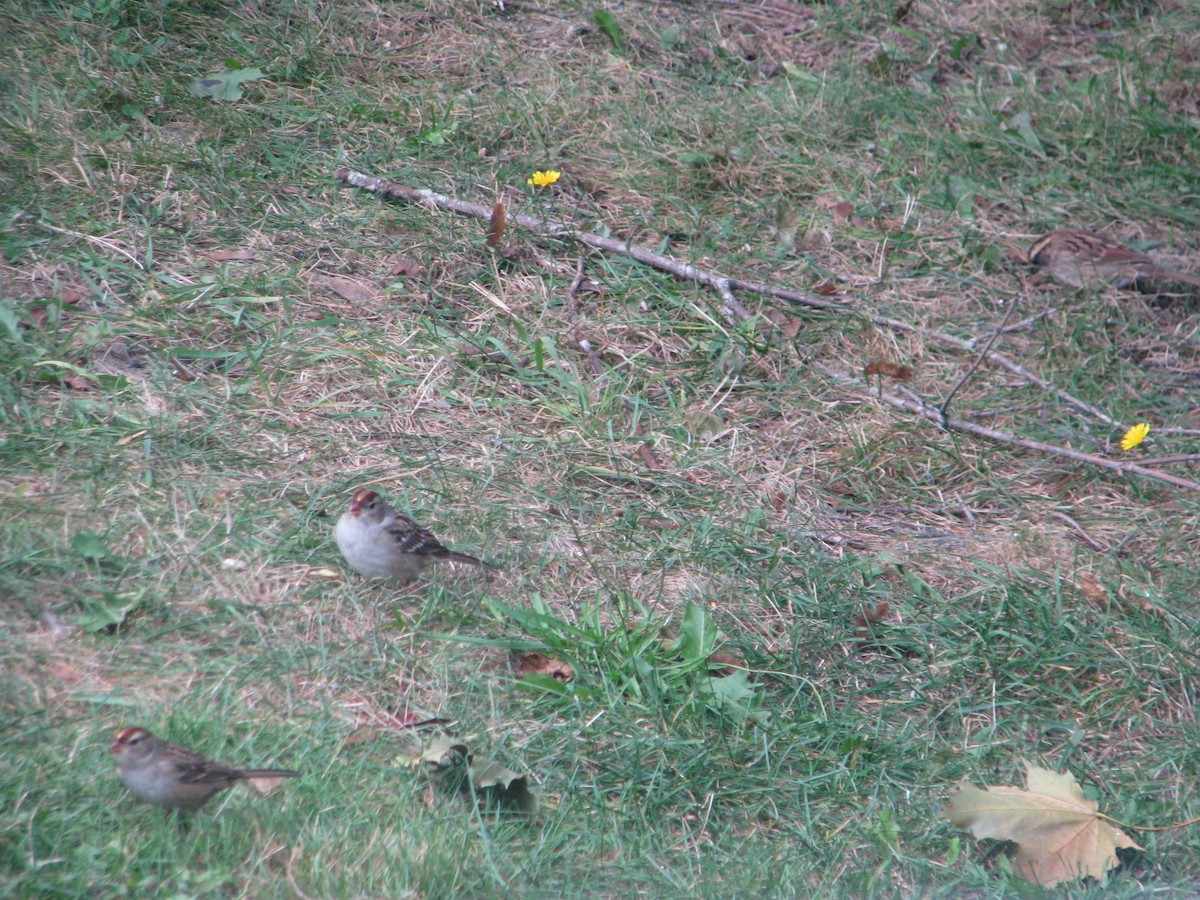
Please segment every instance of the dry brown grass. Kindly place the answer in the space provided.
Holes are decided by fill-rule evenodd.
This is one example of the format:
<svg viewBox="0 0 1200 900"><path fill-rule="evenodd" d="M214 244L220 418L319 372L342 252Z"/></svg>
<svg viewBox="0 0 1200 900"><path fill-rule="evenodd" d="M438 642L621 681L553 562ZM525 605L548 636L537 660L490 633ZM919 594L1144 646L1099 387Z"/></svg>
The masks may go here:
<svg viewBox="0 0 1200 900"><path fill-rule="evenodd" d="M44 91L35 117L24 86L3 137L25 211L6 230L32 241L0 273L20 330L3 351L12 374L3 436L14 449L0 472L13 552L4 673L15 717L35 713L92 775L102 732L129 717L196 736L268 732L322 773L361 753L361 778L326 805L380 795L396 783L389 729L406 709L453 718L463 733L531 760L549 798L547 847L561 836L596 878L640 891L687 853L675 885L723 877L744 896L763 884L729 865L741 847L759 865L782 858L816 894L837 888L828 871L885 869L894 886L852 885L862 895L912 895L941 878L946 833L918 834L938 803L907 804L959 776L1008 775L1020 754L1064 760L1131 808L1144 795L1159 825L1186 806L1196 708L1186 673L1193 655L1199 505L1183 492L941 430L820 375L814 362L854 375L879 358L912 367L911 391L937 402L972 361L928 337L743 295L755 325L724 319L717 298L628 262L510 228L504 254L483 250L484 223L351 191L329 177L340 163L512 211L567 219L726 273L813 292L824 282L857 310L980 339L1018 302L1018 319L1052 311L996 348L1124 421L1152 420L1160 452L1194 452L1196 419L1197 321L1195 299L1157 305L1127 292L1067 295L1022 264L1028 241L1051 226L1101 227L1187 265L1198 221L1178 197L1200 154L1182 123L1197 112L1187 10L1162 4L915 4L899 24L892 4L632 3L615 9L628 45L619 53L582 7L440 3L299 8L286 22L257 7L236 12L243 43L202 10L162 27L174 55L128 69L113 64L121 31L72 25L96 78L34 61L31 48L58 41L47 25L4 71ZM514 694L507 645L530 638L489 604L529 605L536 594L563 623L596 618L614 633L657 622L670 639L689 600L708 610L770 697L780 731L762 746L611 688L625 675L601 670L579 714ZM365 484L395 496L449 544L505 566L491 582L448 567L408 592L366 584L344 571L329 534L350 490ZM1120 431L1086 419L1002 370L985 365L955 399L954 413L1022 435L1112 455ZM273 60L242 105L195 104L174 84L183 55L252 57ZM461 836L432 810L432 838L391 831L372 837L365 871L445 873ZM633 843L606 857L614 814L647 804L666 825L641 834L660 859L643 871ZM317 892L368 893L341 825L329 826L337 878L302 872ZM79 609L143 592L145 602L114 632L79 631ZM880 652L864 652L852 624L867 603L889 602ZM865 808L902 818L909 851L891 855ZM119 99L143 101L148 77L165 99L146 122L122 120ZM1195 843L1180 837L1138 871L1166 882L1195 865L1157 863ZM116 561L81 561L71 542L83 529L101 534ZM827 848L826 875L796 863L789 842ZM531 192L524 177L551 166L565 173L553 192ZM533 871L573 854L509 849ZM131 871L99 850L87 877ZM1020 112L1048 148L1041 154L1020 143ZM600 290L570 294L579 270ZM240 890L272 893L248 873ZM594 345L600 375L576 335ZM1106 590L1088 599L1085 574Z"/></svg>

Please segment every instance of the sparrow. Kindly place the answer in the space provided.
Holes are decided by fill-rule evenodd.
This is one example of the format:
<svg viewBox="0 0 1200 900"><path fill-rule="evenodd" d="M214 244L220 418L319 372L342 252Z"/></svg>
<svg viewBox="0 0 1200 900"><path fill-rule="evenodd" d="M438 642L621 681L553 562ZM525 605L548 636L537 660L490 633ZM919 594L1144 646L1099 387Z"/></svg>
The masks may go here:
<svg viewBox="0 0 1200 900"><path fill-rule="evenodd" d="M428 564L438 561L450 561L468 563L484 569L497 568L469 555L449 550L428 531L408 516L392 507L375 491L361 489L355 493L348 508L336 524L335 537L340 550L350 567L365 577L406 582L415 579Z"/></svg>
<svg viewBox="0 0 1200 900"><path fill-rule="evenodd" d="M1037 239L1030 248L1027 258L1030 264L1044 267L1055 280L1062 284L1077 288L1088 287L1107 282L1116 282L1118 287L1129 287L1140 279L1156 279L1190 284L1200 286L1200 276L1185 273L1161 267L1148 257L1110 239L1102 234L1078 230L1055 230Z"/></svg>
<svg viewBox="0 0 1200 900"><path fill-rule="evenodd" d="M108 752L115 758L119 773L130 791L141 800L169 809L197 810L217 794L243 779L297 777L299 772L282 769L237 769L225 767L181 746L158 739L146 729L139 727L126 727L118 730Z"/></svg>

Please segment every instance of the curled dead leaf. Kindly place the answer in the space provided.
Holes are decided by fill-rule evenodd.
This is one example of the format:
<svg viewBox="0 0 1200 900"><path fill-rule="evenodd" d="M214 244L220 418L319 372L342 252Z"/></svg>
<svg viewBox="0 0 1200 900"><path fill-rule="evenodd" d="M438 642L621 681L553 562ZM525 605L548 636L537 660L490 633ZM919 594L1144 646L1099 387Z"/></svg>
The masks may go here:
<svg viewBox="0 0 1200 900"><path fill-rule="evenodd" d="M381 297L382 293L370 285L344 276L313 273L309 277L310 286L315 289L323 289L331 292L354 305L365 305L377 297Z"/></svg>
<svg viewBox="0 0 1200 900"><path fill-rule="evenodd" d="M419 276L423 270L423 266L416 260L410 257L404 257L396 260L389 268L389 274L393 276L402 277L412 277Z"/></svg>
<svg viewBox="0 0 1200 900"><path fill-rule="evenodd" d="M1079 588L1084 597L1092 603L1102 609L1107 608L1108 604L1108 595L1106 590L1100 583L1094 574L1085 572L1079 574Z"/></svg>
<svg viewBox="0 0 1200 900"><path fill-rule="evenodd" d="M547 675L564 682L573 680L574 674L570 665L556 658L532 652L516 654L517 660L517 675L522 676L529 674L538 674Z"/></svg>
<svg viewBox="0 0 1200 900"><path fill-rule="evenodd" d="M864 652L882 649L881 645L875 641L873 634L874 628L882 623L889 610L889 603L883 602L873 606L869 605L864 607L863 611L855 620L855 633L859 651Z"/></svg>
<svg viewBox="0 0 1200 900"><path fill-rule="evenodd" d="M496 249L500 247L503 240L506 224L506 215L503 203L495 202L488 224L486 244L489 248Z"/></svg>
<svg viewBox="0 0 1200 900"><path fill-rule="evenodd" d="M865 373L868 377L877 376L884 376L903 381L911 380L913 374L911 369L884 359L874 359L866 366Z"/></svg>
<svg viewBox="0 0 1200 900"><path fill-rule="evenodd" d="M883 602L873 606L867 605L855 621L855 627L861 639L865 638L871 627L881 623L891 607L888 602Z"/></svg>

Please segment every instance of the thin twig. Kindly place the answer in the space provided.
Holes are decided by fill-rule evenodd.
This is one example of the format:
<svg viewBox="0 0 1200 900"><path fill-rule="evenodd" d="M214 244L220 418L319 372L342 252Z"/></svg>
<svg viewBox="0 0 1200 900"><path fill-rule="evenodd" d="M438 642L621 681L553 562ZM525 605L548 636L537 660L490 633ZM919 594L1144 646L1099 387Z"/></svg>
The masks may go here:
<svg viewBox="0 0 1200 900"><path fill-rule="evenodd" d="M1062 521L1073 527L1082 542L1090 548L1098 552L1106 552L1110 549L1107 544L1091 536L1075 519L1064 513L1052 510L1049 515Z"/></svg>
<svg viewBox="0 0 1200 900"><path fill-rule="evenodd" d="M646 431L642 419L637 413L633 402L628 398L624 398L623 403L632 420L635 435L640 438L644 438ZM661 468L661 464L657 457L650 448L649 444L643 441L639 448L639 454L648 467L656 470Z"/></svg>
<svg viewBox="0 0 1200 900"><path fill-rule="evenodd" d="M585 354L587 358L592 371L599 382L603 383L605 375L602 363L598 354L588 339L579 331L577 330L572 333L572 338Z"/></svg>
<svg viewBox="0 0 1200 900"><path fill-rule="evenodd" d="M1053 308L1049 308L1033 316L1007 326L1003 329L1003 333L1015 332L1026 329L1040 320L1057 313L1057 309Z"/></svg>
<svg viewBox="0 0 1200 900"><path fill-rule="evenodd" d="M91 235L55 226L40 220L37 225L50 231L81 239L123 256L129 260L140 270L145 270L145 265L131 253L112 240Z"/></svg>
<svg viewBox="0 0 1200 900"><path fill-rule="evenodd" d="M1114 461L1061 446L1019 437L1009 433L986 427L955 417L949 417L943 424L939 408L915 396L909 399L885 392L874 393L863 379L844 374L822 363L813 361L813 366L839 383L862 388L866 396L881 400L889 405L918 415L951 430L964 432L1002 444L1021 447L1054 456L1060 456L1108 469L1123 475L1134 475L1194 491L1200 492L1200 483L1171 475L1134 463Z"/></svg>
<svg viewBox="0 0 1200 900"><path fill-rule="evenodd" d="M1056 387L1049 382L997 351L991 351L986 354L987 360L1005 368L1046 392L1053 394L1069 406L1094 417L1104 423L1114 427L1125 427L1120 423L1098 408ZM868 320L876 324L895 330L912 332L958 348L966 352L974 352L976 341L972 340L968 341L943 332L884 316L867 316Z"/></svg>
<svg viewBox="0 0 1200 900"><path fill-rule="evenodd" d="M1186 462L1200 462L1200 454L1179 454L1179 455L1157 457L1143 458L1139 463L1144 466L1172 464Z"/></svg>
<svg viewBox="0 0 1200 900"><path fill-rule="evenodd" d="M1016 307L1016 302L1010 300L1008 308L999 326L995 329L985 345L983 350L974 360L967 371L948 393L939 411L943 421L945 421L952 401L957 392L967 383L986 358L995 342L1003 332Z"/></svg>

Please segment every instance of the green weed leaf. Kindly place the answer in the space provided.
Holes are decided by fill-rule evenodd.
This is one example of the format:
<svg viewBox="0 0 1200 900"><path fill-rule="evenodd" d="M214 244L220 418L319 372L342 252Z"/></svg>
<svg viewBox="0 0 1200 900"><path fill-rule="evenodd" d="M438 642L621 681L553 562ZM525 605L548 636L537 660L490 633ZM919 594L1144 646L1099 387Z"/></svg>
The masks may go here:
<svg viewBox="0 0 1200 900"><path fill-rule="evenodd" d="M695 603L689 601L685 607L678 648L685 662L692 663L702 663L710 656L720 635L719 631L705 611Z"/></svg>
<svg viewBox="0 0 1200 900"><path fill-rule="evenodd" d="M1009 127L1015 131L1029 150L1039 157L1045 158L1045 149L1033 126L1032 116L1027 112L1019 112L1009 120Z"/></svg>
<svg viewBox="0 0 1200 900"><path fill-rule="evenodd" d="M102 600L89 600L84 602L84 609L77 621L80 628L91 633L114 630L122 625L129 614L142 605L145 599L145 593L140 591L130 595L123 595L105 590Z"/></svg>
<svg viewBox="0 0 1200 900"><path fill-rule="evenodd" d="M474 756L467 744L446 736L438 736L430 740L424 747L417 745L410 746L396 761L399 765L410 767L422 766L435 776L442 789L474 793L484 804L505 810L530 814L537 810L538 801L530 789L528 779L488 758Z"/></svg>
<svg viewBox="0 0 1200 900"><path fill-rule="evenodd" d="M87 561L95 563L110 561L116 558L109 549L103 538L95 532L85 530L76 533L72 538L72 548Z"/></svg>
<svg viewBox="0 0 1200 900"><path fill-rule="evenodd" d="M602 10L597 10L594 15L597 26L612 42L615 48L620 52L624 52L624 41L623 32L615 17L609 12Z"/></svg>
<svg viewBox="0 0 1200 900"><path fill-rule="evenodd" d="M738 670L729 675L709 679L705 687L706 701L713 711L727 715L738 720L743 720L761 717L765 714L761 708L763 696L750 682L747 670Z"/></svg>
<svg viewBox="0 0 1200 900"><path fill-rule="evenodd" d="M261 70L256 68L246 68L242 69L229 70L203 78L193 79L188 86L189 92L199 98L218 101L233 102L241 99L243 95L241 86L245 83L263 78Z"/></svg>
<svg viewBox="0 0 1200 900"><path fill-rule="evenodd" d="M525 814L531 814L537 811L537 800L530 790L528 779L489 759L472 759L468 767L470 786L480 798L489 804Z"/></svg>

